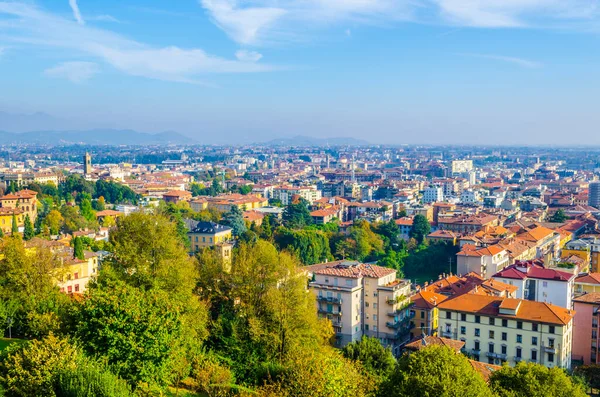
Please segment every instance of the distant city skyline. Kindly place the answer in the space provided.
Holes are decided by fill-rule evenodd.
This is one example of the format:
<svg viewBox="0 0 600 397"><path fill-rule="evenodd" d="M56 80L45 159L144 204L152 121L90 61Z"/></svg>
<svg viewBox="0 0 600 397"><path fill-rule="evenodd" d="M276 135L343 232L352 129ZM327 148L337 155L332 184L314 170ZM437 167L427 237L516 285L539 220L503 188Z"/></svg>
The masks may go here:
<svg viewBox="0 0 600 397"><path fill-rule="evenodd" d="M384 144L489 144L600 145L600 112L596 110L600 68L600 2L579 0L405 0L182 0L175 2L152 0L119 2L112 0L0 1L0 131L17 132L40 130L132 129L143 132L177 131L203 143L249 143L299 135L322 138L349 137Z"/></svg>

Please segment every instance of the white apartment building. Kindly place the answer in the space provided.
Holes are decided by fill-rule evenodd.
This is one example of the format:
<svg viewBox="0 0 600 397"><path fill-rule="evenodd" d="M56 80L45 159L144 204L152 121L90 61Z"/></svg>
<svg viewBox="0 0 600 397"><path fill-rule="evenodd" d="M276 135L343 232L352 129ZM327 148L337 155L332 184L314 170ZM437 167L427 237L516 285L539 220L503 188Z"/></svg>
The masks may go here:
<svg viewBox="0 0 600 397"><path fill-rule="evenodd" d="M444 192L442 187L438 186L430 186L424 190L423 197L423 203L428 203L439 202L444 201Z"/></svg>
<svg viewBox="0 0 600 397"><path fill-rule="evenodd" d="M280 200L283 205L288 205L292 203L292 199L295 194L306 200L309 204L313 204L317 200L323 197L321 191L312 186L308 187L281 186L273 188L272 197L273 199Z"/></svg>
<svg viewBox="0 0 600 397"><path fill-rule="evenodd" d="M454 160L451 164L452 172L453 176L455 174L460 174L472 171L473 169L473 160Z"/></svg>
<svg viewBox="0 0 600 397"><path fill-rule="evenodd" d="M482 200L480 195L478 191L475 191L471 189L467 190L464 190L461 194L460 198L460 202L464 204L480 204Z"/></svg>
<svg viewBox="0 0 600 397"><path fill-rule="evenodd" d="M457 255L457 274L464 275L473 272L486 279L488 279L501 270L509 265L510 259L508 251L498 245L492 245L488 247L477 247L470 245L465 245Z"/></svg>
<svg viewBox="0 0 600 397"><path fill-rule="evenodd" d="M320 317L329 319L332 323L336 337L336 346L341 347L360 339L363 335L378 338L383 345L391 348L395 355L399 355L401 347L410 339L411 317L409 308L412 304L410 297L410 282L406 280L396 279L396 270L375 265L365 264L353 261L337 261L333 262L309 266L307 271L313 276L309 286L317 298L317 309Z"/></svg>
<svg viewBox="0 0 600 397"><path fill-rule="evenodd" d="M465 294L438 304L439 322L438 335L444 337L465 342L464 351L478 361L499 365L505 363L513 366L520 361L527 361L547 366L569 369L571 364L573 325L574 311L548 303L475 294Z"/></svg>
<svg viewBox="0 0 600 397"><path fill-rule="evenodd" d="M545 268L530 261L519 261L514 264L502 270L494 275L493 278L501 282L518 287L516 294L516 298L550 303L568 309L572 309L572 301L575 289L574 284L577 275L571 273Z"/></svg>

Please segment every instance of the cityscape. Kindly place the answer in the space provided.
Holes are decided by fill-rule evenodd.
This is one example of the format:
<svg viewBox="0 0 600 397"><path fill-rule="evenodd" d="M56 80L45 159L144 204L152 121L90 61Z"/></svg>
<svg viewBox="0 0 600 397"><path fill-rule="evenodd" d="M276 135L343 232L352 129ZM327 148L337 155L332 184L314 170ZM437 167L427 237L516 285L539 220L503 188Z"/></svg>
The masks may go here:
<svg viewBox="0 0 600 397"><path fill-rule="evenodd" d="M600 0L55 0L0 0L0 397L599 397L600 393L600 141L598 126Z"/></svg>
<svg viewBox="0 0 600 397"><path fill-rule="evenodd" d="M375 342L392 362L441 346L462 357L483 384L493 384L494 374L523 363L558 371L553 376L591 376L598 362L598 309L600 305L600 161L593 151L574 148L513 148L344 145L290 146L273 143L242 146L167 145L163 146L3 145L0 154L6 160L0 174L3 288L43 289L32 292L37 299L55 299L55 308L18 304L8 295L3 312L8 342L31 338L55 338L63 333L91 338L88 352L104 354L118 364L109 347L132 330L112 317L128 306L106 300L109 293L127 301L125 285L159 290L203 303L206 313L189 313L208 333L228 316L259 316L254 310L268 303L270 321L305 339L303 328L314 322L327 325L326 343L359 361ZM239 393L234 386L212 387L203 376L217 376L206 362L190 362L195 379L185 386L213 396ZM78 321L88 321L69 330L58 310L61 305L81 305ZM197 339L227 355L223 334ZM144 312L144 318L129 319L141 327L161 327L150 322L154 314ZM159 380L130 367L139 383ZM211 365L237 378L216 355ZM384 376L377 369L383 391L395 375ZM31 278L33 271L41 278L14 285L16 277ZM286 319L278 310L299 312ZM266 383L259 393L272 393ZM286 343L283 335L277 335L277 343ZM310 293L294 296L294 289ZM381 391L362 390L367 396ZM141 351L139 360L150 359ZM29 267L17 268L23 260Z"/></svg>

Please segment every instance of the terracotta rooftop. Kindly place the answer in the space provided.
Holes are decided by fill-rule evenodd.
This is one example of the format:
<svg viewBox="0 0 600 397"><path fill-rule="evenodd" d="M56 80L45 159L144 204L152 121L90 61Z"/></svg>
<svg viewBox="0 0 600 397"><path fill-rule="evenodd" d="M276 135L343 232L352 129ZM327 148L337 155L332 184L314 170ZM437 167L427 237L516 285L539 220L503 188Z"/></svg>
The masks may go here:
<svg viewBox="0 0 600 397"><path fill-rule="evenodd" d="M355 261L343 260L313 265L307 267L310 272L321 275L328 275L351 278L359 278L364 277L375 278L379 278L396 273L396 270L380 266L360 263Z"/></svg>
<svg viewBox="0 0 600 397"><path fill-rule="evenodd" d="M404 346L407 350L417 351L432 345L437 345L449 347L457 352L465 345L465 342L446 338L431 336L426 336L422 337L418 337Z"/></svg>
<svg viewBox="0 0 600 397"><path fill-rule="evenodd" d="M585 303L599 304L600 302L600 292L591 292L580 296L573 299L575 303L576 302Z"/></svg>
<svg viewBox="0 0 600 397"><path fill-rule="evenodd" d="M492 296L469 294L464 294L441 303L438 308L442 310L448 310L462 312L466 312L480 315L523 320L528 321L560 325L560 326L568 324L574 316L575 312L546 302L541 302L525 300L521 300ZM504 305L513 306L513 301L520 302L519 309L515 315L500 314L499 309L507 306L502 306L505 300L508 302Z"/></svg>
<svg viewBox="0 0 600 397"><path fill-rule="evenodd" d="M585 274L581 274L575 279L575 283L596 284L600 285L600 273L583 273Z"/></svg>

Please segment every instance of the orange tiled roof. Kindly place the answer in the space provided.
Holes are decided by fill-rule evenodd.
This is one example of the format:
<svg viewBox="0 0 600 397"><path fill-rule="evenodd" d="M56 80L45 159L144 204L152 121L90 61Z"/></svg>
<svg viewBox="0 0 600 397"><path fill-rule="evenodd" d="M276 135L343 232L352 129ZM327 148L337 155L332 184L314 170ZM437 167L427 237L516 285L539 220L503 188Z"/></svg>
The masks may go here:
<svg viewBox="0 0 600 397"><path fill-rule="evenodd" d="M380 266L349 261L341 260L332 262L308 266L308 270L316 274L337 276L351 278L360 278L362 277L377 278L383 277L395 273L396 270Z"/></svg>
<svg viewBox="0 0 600 397"><path fill-rule="evenodd" d="M590 273L586 274L582 274L578 276L575 280L575 284L576 283L597 284L600 285L600 273Z"/></svg>
<svg viewBox="0 0 600 397"><path fill-rule="evenodd" d="M441 303L437 308L441 309L462 312L466 312L475 314L524 320L528 321L562 325L568 324L572 319L574 315L574 311L544 302L540 302L500 297L471 294L464 294ZM508 307L512 307L518 303L520 305L516 315L507 315L498 313L500 308Z"/></svg>

